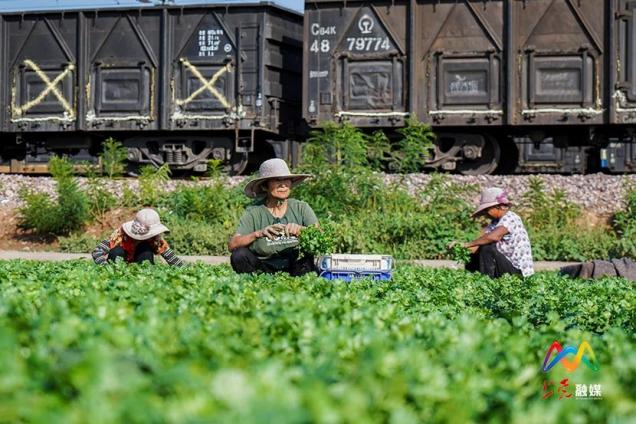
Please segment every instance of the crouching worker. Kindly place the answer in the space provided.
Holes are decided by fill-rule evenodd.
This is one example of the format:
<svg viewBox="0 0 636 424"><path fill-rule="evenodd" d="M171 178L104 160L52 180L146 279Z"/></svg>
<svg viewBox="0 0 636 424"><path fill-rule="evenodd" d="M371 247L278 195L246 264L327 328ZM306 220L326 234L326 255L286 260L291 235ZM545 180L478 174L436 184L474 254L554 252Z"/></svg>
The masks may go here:
<svg viewBox="0 0 636 424"><path fill-rule="evenodd" d="M464 244L472 253L470 262L465 266L468 271L478 271L495 279L505 274L515 274L527 277L534 273L531 247L529 237L520 217L510 210L510 203L504 190L499 188L487 188L482 192L479 206L474 213L473 217L485 215L491 219L490 224L485 227L480 237L471 242Z"/></svg>
<svg viewBox="0 0 636 424"><path fill-rule="evenodd" d="M304 174L292 174L284 160L279 159L270 159L261 164L258 177L248 183L245 188L245 194L249 197L257 199L253 205L248 207L241 218L235 235L230 239L228 247L231 252L231 264L236 273L252 273L257 272L272 273L284 271L294 276L315 272L314 258L310 256L299 258L298 237L303 228L319 224L316 215L307 203L289 197L291 188L300 183L311 176Z"/></svg>
<svg viewBox="0 0 636 424"><path fill-rule="evenodd" d="M92 256L96 264L103 264L107 262L114 262L117 258L121 258L128 263L140 263L147 261L154 264L154 255L161 255L168 264L174 266L182 266L183 262L173 251L161 236L164 233L169 231L167 227L161 224L159 215L155 210L147 208L139 211L133 220L126 222L119 228L113 232L109 239L104 240L92 251Z"/></svg>

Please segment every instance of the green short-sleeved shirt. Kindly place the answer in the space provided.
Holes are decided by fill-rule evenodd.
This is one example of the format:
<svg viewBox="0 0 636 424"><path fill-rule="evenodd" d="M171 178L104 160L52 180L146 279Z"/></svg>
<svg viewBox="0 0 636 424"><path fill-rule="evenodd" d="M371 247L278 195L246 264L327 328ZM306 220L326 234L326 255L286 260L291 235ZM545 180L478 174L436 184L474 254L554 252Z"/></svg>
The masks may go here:
<svg viewBox="0 0 636 424"><path fill-rule="evenodd" d="M315 214L309 205L305 202L294 199L288 199L288 205L287 210L284 216L280 218L274 217L264 204L264 202L248 207L241 218L236 232L241 235L245 235L263 229L269 225L294 223L304 226L311 226L317 224L318 220ZM277 254L287 249L297 247L299 242L297 237L293 236L288 237L280 236L273 240L263 237L255 240L249 247L255 254L261 258L282 269L287 266L287 260L283 258L276 258Z"/></svg>

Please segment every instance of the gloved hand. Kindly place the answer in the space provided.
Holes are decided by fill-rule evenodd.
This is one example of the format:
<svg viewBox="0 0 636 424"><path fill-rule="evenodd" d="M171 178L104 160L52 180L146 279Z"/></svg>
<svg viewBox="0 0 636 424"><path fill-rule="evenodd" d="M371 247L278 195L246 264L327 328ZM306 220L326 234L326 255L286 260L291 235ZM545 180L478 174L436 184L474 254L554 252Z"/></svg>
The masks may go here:
<svg viewBox="0 0 636 424"><path fill-rule="evenodd" d="M271 240L282 234L285 230L285 225L281 224L275 224L268 226L261 230L263 236L268 238Z"/></svg>

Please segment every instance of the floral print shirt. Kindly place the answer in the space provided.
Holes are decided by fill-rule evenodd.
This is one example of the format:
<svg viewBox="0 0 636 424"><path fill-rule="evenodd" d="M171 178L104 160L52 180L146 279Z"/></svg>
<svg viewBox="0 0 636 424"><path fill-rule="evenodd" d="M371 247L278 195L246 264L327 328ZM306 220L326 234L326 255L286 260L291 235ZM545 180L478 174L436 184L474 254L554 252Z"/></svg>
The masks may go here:
<svg viewBox="0 0 636 424"><path fill-rule="evenodd" d="M486 228L486 233L492 232L496 227L505 227L509 231L496 245L498 251L508 258L515 268L519 269L524 277L531 276L534 272L531 246L528 234L520 217L513 212L509 211L499 219L494 219Z"/></svg>

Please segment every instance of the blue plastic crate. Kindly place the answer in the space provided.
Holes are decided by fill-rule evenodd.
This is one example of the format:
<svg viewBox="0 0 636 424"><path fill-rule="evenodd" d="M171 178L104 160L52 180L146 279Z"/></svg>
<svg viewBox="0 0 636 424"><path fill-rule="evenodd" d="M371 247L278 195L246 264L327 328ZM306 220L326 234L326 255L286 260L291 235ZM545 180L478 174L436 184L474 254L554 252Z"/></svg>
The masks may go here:
<svg viewBox="0 0 636 424"><path fill-rule="evenodd" d="M386 272L366 272L344 271L324 271L320 273L321 278L322 277L329 280L342 280L347 282L351 282L353 280L365 278L370 278L377 281L388 281L392 279L392 274L390 271Z"/></svg>

